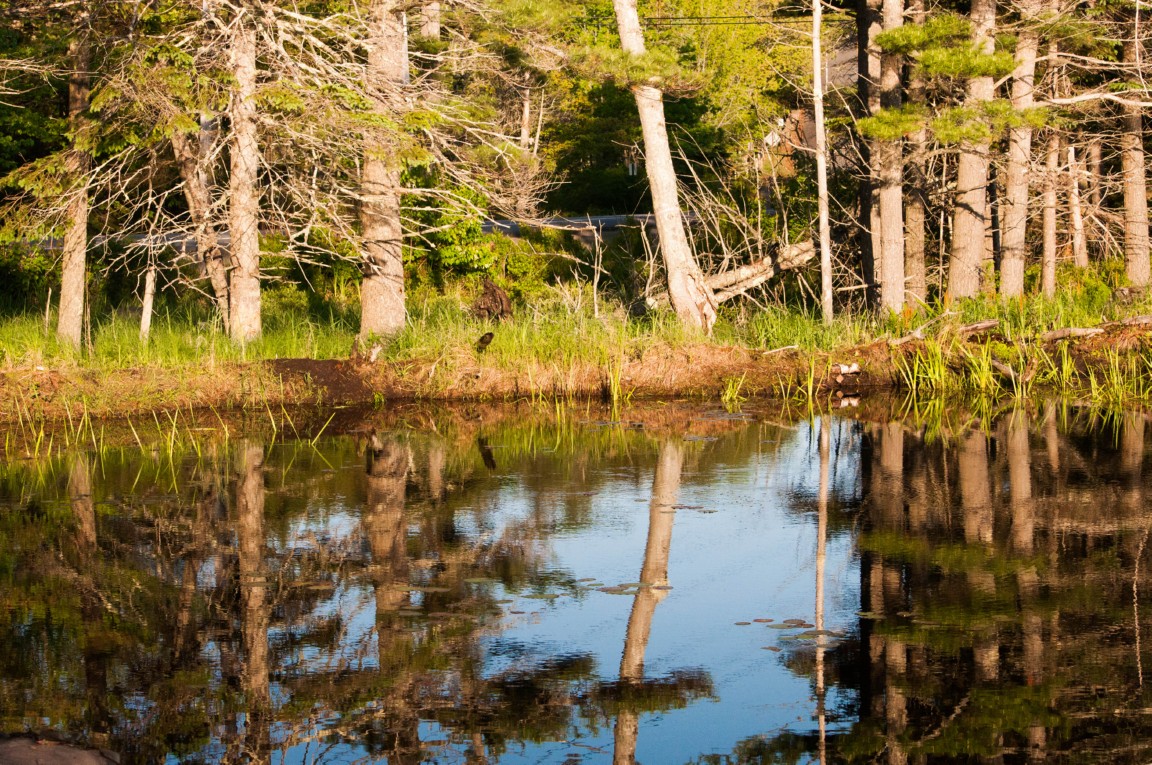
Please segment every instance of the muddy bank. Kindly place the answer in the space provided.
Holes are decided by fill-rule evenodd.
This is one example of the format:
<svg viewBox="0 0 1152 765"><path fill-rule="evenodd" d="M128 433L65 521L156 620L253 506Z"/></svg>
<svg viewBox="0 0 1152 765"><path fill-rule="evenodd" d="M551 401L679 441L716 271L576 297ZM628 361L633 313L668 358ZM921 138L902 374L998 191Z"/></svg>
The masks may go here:
<svg viewBox="0 0 1152 765"><path fill-rule="evenodd" d="M1152 392L1152 324L1106 326L1090 336L1010 343L992 328L895 343L885 340L830 353L791 349L768 351L704 344L651 347L597 363L581 360L506 360L462 349L450 358L371 363L352 360L281 359L254 363L97 371L78 366L17 368L0 372L0 422L88 417L101 418L174 410L277 410L283 407L329 407L339 405L377 405L407 401L514 401L556 397L621 401L678 397L720 401L757 397L830 399L832 404L905 389L911 360L936 355L942 359L940 374L954 374L953 385L975 372L979 358L991 359L992 395L1009 395L1025 384L1028 392L1075 396L1083 394L1069 388L1070 374L1086 389L1122 367L1122 377L1150 378L1144 386L1133 385L1135 395Z"/></svg>
<svg viewBox="0 0 1152 765"><path fill-rule="evenodd" d="M891 363L884 345L879 355L864 347L841 354L800 354L794 351L772 352L703 345L653 348L635 355L598 364L585 362L504 364L462 352L459 358L369 364L347 360L280 359L272 361L198 368L155 368L97 371L75 367L13 369L0 373L0 420L65 418L71 416L109 417L161 410L266 408L371 404L416 400L485 400L508 401L546 397L611 399L614 391L620 399L670 397L719 398L726 391L743 397L781 394L807 383L813 375L832 384L829 364L857 363L862 372L845 379L852 391L890 388L893 382Z"/></svg>

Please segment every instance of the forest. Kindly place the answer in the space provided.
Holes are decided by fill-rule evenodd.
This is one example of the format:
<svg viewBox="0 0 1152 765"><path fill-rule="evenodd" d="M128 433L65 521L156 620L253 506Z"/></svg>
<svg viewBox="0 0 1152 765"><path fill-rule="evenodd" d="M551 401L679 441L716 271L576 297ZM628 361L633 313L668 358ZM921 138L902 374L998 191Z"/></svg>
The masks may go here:
<svg viewBox="0 0 1152 765"><path fill-rule="evenodd" d="M915 339L976 319L997 319L1000 345L1097 334L1100 323L1142 323L1150 266L1143 109L1148 99L1145 26L1134 1L1098 3L890 0L791 6L769 0L463 0L459 2L380 0L2 0L0 9L0 280L0 363L10 369L45 363L124 367L284 357L428 360L492 350L505 365L540 359L627 356L635 346L698 344L764 350L839 351L880 339Z"/></svg>

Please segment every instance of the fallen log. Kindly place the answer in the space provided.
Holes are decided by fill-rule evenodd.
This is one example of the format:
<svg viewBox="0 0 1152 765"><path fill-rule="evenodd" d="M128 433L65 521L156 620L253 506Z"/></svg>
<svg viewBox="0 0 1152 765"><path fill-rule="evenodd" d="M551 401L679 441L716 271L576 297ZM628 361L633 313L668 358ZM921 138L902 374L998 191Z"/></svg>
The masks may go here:
<svg viewBox="0 0 1152 765"><path fill-rule="evenodd" d="M709 276L704 279L713 290L718 304L738 296L764 283L781 271L793 269L805 263L815 257L816 249L813 242L806 241L793 244L785 248L774 258L766 258L756 263Z"/></svg>
<svg viewBox="0 0 1152 765"><path fill-rule="evenodd" d="M704 281L714 293L717 305L747 292L764 283L780 272L798 267L815 257L816 251L814 243L809 240L783 247L776 256L768 257L754 263L703 277ZM666 292L659 292L648 300L650 306L667 305L668 299Z"/></svg>
<svg viewBox="0 0 1152 765"><path fill-rule="evenodd" d="M1095 328L1068 328L1050 331L1040 335L1040 340L1044 342L1050 342L1072 338L1090 337L1104 333L1103 329L1097 327Z"/></svg>
<svg viewBox="0 0 1152 765"><path fill-rule="evenodd" d="M926 337L924 330L930 325L954 314L952 311L947 311L931 319L930 319L907 335L889 341L890 347L898 347L914 340L922 340Z"/></svg>
<svg viewBox="0 0 1152 765"><path fill-rule="evenodd" d="M990 364L993 369L1015 386L1019 383L1019 377L1012 368L1008 365L995 359L991 359Z"/></svg>
<svg viewBox="0 0 1152 765"><path fill-rule="evenodd" d="M958 327L956 331L958 335L965 336L965 335L982 333L998 327L1000 323L998 319L989 319Z"/></svg>

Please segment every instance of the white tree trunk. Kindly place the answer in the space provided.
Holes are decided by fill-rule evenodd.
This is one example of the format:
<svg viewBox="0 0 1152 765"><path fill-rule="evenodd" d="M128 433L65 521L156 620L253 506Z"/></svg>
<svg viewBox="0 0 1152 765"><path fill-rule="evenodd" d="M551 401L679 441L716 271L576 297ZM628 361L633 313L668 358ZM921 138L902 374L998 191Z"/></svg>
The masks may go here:
<svg viewBox="0 0 1152 765"><path fill-rule="evenodd" d="M880 309L898 313L903 310L905 282L903 201L903 169L902 140L873 142L872 165L878 188L880 238ZM894 54L882 54L880 65L880 104L883 109L897 109L902 103L901 84L902 56ZM884 0L882 7L882 26L885 32L903 25L904 0Z"/></svg>
<svg viewBox="0 0 1152 765"><path fill-rule="evenodd" d="M1080 192L1079 165L1074 147L1069 145L1067 154L1069 167L1069 204L1072 232L1073 260L1076 267L1088 268L1089 263Z"/></svg>
<svg viewBox="0 0 1152 765"><path fill-rule="evenodd" d="M145 276L145 287L142 302L142 308L139 338L142 343L147 343L150 333L156 287L156 266L149 263Z"/></svg>
<svg viewBox="0 0 1152 765"><path fill-rule="evenodd" d="M1043 210L1043 244L1041 286L1043 295L1050 298L1055 296L1056 286L1057 242L1057 181L1059 162L1059 136L1053 131L1049 136L1046 154L1046 170L1044 179Z"/></svg>
<svg viewBox="0 0 1152 765"><path fill-rule="evenodd" d="M421 36L432 39L439 39L441 35L441 3L436 0L425 4L421 10L419 19Z"/></svg>
<svg viewBox="0 0 1152 765"><path fill-rule="evenodd" d="M1010 128L1001 239L1002 247L1000 293L1004 299L1023 296L1026 261L1026 234L1028 215L1030 158L1033 129L1027 125ZM1039 39L1035 29L1025 27L1019 34L1015 53L1016 65L1012 81L1011 102L1014 109L1021 111L1031 108L1034 100L1034 81ZM1025 24L1033 22L1031 7L1025 9Z"/></svg>
<svg viewBox="0 0 1152 765"><path fill-rule="evenodd" d="M1121 137L1121 151L1124 197L1125 245L1126 270L1129 280L1134 286L1143 287L1148 285L1152 276L1149 247L1149 220L1145 158L1143 146L1143 119L1140 106L1123 106ZM1124 62L1134 65L1138 63L1140 40L1126 42L1124 49Z"/></svg>
<svg viewBox="0 0 1152 765"><path fill-rule="evenodd" d="M988 217L987 193L989 160L989 141L963 141L961 145L958 162L956 195L953 222L949 286L953 298L975 297L981 290L982 266ZM994 40L996 5L995 0L973 0L971 11L973 27L973 45L981 52L991 55L994 51ZM991 76L980 76L970 79L966 104L976 108L994 97L994 84Z"/></svg>
<svg viewBox="0 0 1152 765"><path fill-rule="evenodd" d="M633 88L642 127L646 165L659 237L668 281L670 302L682 322L710 332L716 318L716 302L690 249L681 213L676 178L667 132L661 89L649 85L638 85ZM622 47L626 53L636 56L645 54L645 44L639 20L636 0L613 0Z"/></svg>
<svg viewBox="0 0 1152 765"><path fill-rule="evenodd" d="M908 152L906 166L909 171L911 188L905 192L905 260L906 296L918 307L925 304L927 297L926 248L926 218L925 191L927 172L927 129L920 128L908 137ZM908 86L908 96L910 103L926 106L926 82L919 74L913 73ZM922 24L927 20L924 0L909 0L908 7L911 23Z"/></svg>
<svg viewBox="0 0 1152 765"><path fill-rule="evenodd" d="M69 176L76 184L67 207L67 227L64 234L60 299L57 332L59 340L76 349L81 346L85 310L87 233L89 210L89 198L86 178L92 159L86 151L74 148L68 153L66 164ZM88 107L90 91L90 48L86 33L82 32L69 45L69 55L72 68L68 86L69 116L72 132L78 132L83 128L84 113Z"/></svg>
<svg viewBox="0 0 1152 765"><path fill-rule="evenodd" d="M833 320L833 284L832 280L830 220L827 168L827 141L824 114L823 58L822 49L822 0L813 0L812 29L813 96L814 104L815 149L818 203L818 237L820 253L822 318L825 324L831 324Z"/></svg>
<svg viewBox="0 0 1152 765"><path fill-rule="evenodd" d="M380 136L370 134L366 137L362 176L362 198L360 214L364 255L361 294L361 337L394 335L403 329L406 321L400 169L394 153ZM408 62L406 21L404 13L394 0L372 0L369 11L371 26L368 57L368 78L373 87L382 93L403 85L408 78Z"/></svg>
<svg viewBox="0 0 1152 765"><path fill-rule="evenodd" d="M261 333L260 249L258 228L260 196L257 183L260 160L254 97L256 84L256 38L251 19L245 15L234 22L231 45L231 69L234 80L232 88L230 111L232 133L231 154L229 229L232 267L230 298L231 335L233 340L244 343L257 339Z"/></svg>
<svg viewBox="0 0 1152 765"><path fill-rule="evenodd" d="M521 91L522 104L522 108L519 143L520 147L526 151L530 148L531 144L532 118L531 111L531 89L526 87Z"/></svg>

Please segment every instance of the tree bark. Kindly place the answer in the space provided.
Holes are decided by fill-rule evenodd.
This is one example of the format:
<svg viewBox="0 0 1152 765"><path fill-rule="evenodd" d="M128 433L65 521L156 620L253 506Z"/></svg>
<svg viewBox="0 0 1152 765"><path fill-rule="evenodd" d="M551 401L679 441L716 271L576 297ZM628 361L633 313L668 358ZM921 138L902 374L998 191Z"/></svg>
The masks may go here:
<svg viewBox="0 0 1152 765"><path fill-rule="evenodd" d="M878 301L881 265L879 261L882 253L881 232L879 213L878 186L871 170L873 164L872 151L874 141L861 141L860 152L866 169L861 178L859 192L859 221L864 230L860 240L863 279L868 302L873 305ZM858 90L862 114L873 115L880 110L881 57L874 39L881 30L882 0L857 0Z"/></svg>
<svg viewBox="0 0 1152 765"><path fill-rule="evenodd" d="M831 268L831 244L829 198L827 164L827 139L824 119L824 99L822 37L822 0L813 0L812 33L814 122L815 132L815 153L817 177L818 221L818 236L820 256L822 319L827 326L833 322L833 286Z"/></svg>
<svg viewBox="0 0 1152 765"><path fill-rule="evenodd" d="M228 272L224 254L219 246L217 230L211 212L212 205L209 175L207 164L215 131L206 117L202 116L200 130L193 135L175 131L171 138L173 153L179 167L190 220L194 228L198 259L204 272L208 275L216 305L226 332L230 327L229 284Z"/></svg>
<svg viewBox="0 0 1152 765"><path fill-rule="evenodd" d="M927 128L920 128L908 137L908 153L905 167L911 179L905 198L905 260L906 298L911 299L918 306L925 305L927 298L926 249L926 218ZM926 105L926 83L921 76L914 74L909 83L908 100L914 104ZM924 0L909 0L908 7L912 23L922 24L927 21Z"/></svg>
<svg viewBox="0 0 1152 765"><path fill-rule="evenodd" d="M532 132L532 124L531 101L532 92L530 88L526 87L521 91L522 105L522 110L519 141L520 148L526 151L531 148Z"/></svg>
<svg viewBox="0 0 1152 765"><path fill-rule="evenodd" d="M961 141L958 163L949 282L949 290L953 298L975 297L981 289L982 266L988 217L987 194L989 162L989 141ZM990 54L994 52L994 40L996 0L972 0L971 17L973 28L973 45L981 53ZM991 76L977 76L969 81L966 105L977 108L994 97L994 84Z"/></svg>
<svg viewBox="0 0 1152 765"><path fill-rule="evenodd" d="M1042 276L1042 295L1050 298L1055 296L1056 284L1057 240L1057 182L1059 159L1059 136L1052 130L1048 139L1044 187Z"/></svg>
<svg viewBox="0 0 1152 765"><path fill-rule="evenodd" d="M1003 298L1021 297L1024 292L1024 277L1027 255L1026 244L1029 192L1029 176L1033 130L1029 125L1010 128L1008 140L1008 151L1001 239L1002 247L1000 293ZM1023 111L1033 106L1036 62L1039 42L1039 34L1032 26L1037 9L1030 3L1021 7L1024 26L1018 37L1015 56L1016 66L1012 78L1011 103L1014 110Z"/></svg>
<svg viewBox="0 0 1152 765"><path fill-rule="evenodd" d="M431 39L439 39L441 35L441 3L437 0L431 2L427 2L422 8L420 14L420 36Z"/></svg>
<svg viewBox="0 0 1152 765"><path fill-rule="evenodd" d="M156 268L154 264L149 264L145 276L145 285L143 297L139 338L142 343L147 343L150 335L150 331L156 287Z"/></svg>
<svg viewBox="0 0 1152 765"><path fill-rule="evenodd" d="M65 161L70 180L76 184L67 206L67 226L64 234L60 299L57 334L62 342L77 349L81 346L85 310L87 233L89 212L87 176L91 163L91 156L83 144L84 114L89 106L91 50L87 33L82 27L81 32L69 44L69 53L72 69L68 86L69 117L74 144Z"/></svg>
<svg viewBox="0 0 1152 765"><path fill-rule="evenodd" d="M233 340L244 343L257 339L261 332L260 248L258 227L260 196L257 184L260 160L254 97L256 84L256 37L248 11L234 22L231 44L231 68L234 81L232 88L230 114L232 128L229 225L232 268L230 298L230 329Z"/></svg>
<svg viewBox="0 0 1152 765"><path fill-rule="evenodd" d="M1102 192L1101 188L1103 156L1102 145L1100 139L1095 139L1090 142L1088 149L1087 171L1088 177L1088 202L1094 213L1098 210L1102 202Z"/></svg>
<svg viewBox="0 0 1152 765"><path fill-rule="evenodd" d="M364 253L361 295L361 337L394 335L404 328L406 318L400 171L393 152L378 136L369 134L366 138L361 184L362 201L360 213ZM373 0L370 7L371 35L369 40L368 65L369 78L380 91L402 86L408 77L408 57L405 16L393 0Z"/></svg>
<svg viewBox="0 0 1152 765"><path fill-rule="evenodd" d="M1140 106L1127 105L1123 107L1120 141L1123 180L1126 271L1131 284L1138 287L1148 286L1152 274L1152 266L1149 259L1149 218L1147 197L1145 159L1143 145L1143 120ZM1140 40L1130 40L1124 44L1124 63L1136 66L1139 56Z"/></svg>
<svg viewBox="0 0 1152 765"><path fill-rule="evenodd" d="M1084 268L1088 267L1089 263L1080 191L1079 166L1074 147L1069 145L1067 154L1069 166L1069 206L1072 231L1073 258L1075 266Z"/></svg>
<svg viewBox="0 0 1152 765"><path fill-rule="evenodd" d="M633 88L642 128L647 172L668 283L670 301L681 321L709 333L716 319L716 303L690 248L682 218L676 179L667 132L661 90L651 85L638 85ZM622 47L631 56L642 56L646 51L636 0L613 0Z"/></svg>
<svg viewBox="0 0 1152 765"><path fill-rule="evenodd" d="M880 309L898 313L903 310L905 282L903 200L903 160L902 139L874 142L872 153L872 165L878 188L880 236ZM881 54L880 71L880 105L882 109L898 109L902 104L901 79L902 57L897 54ZM882 13L882 27L885 32L903 25L903 0L883 0Z"/></svg>

